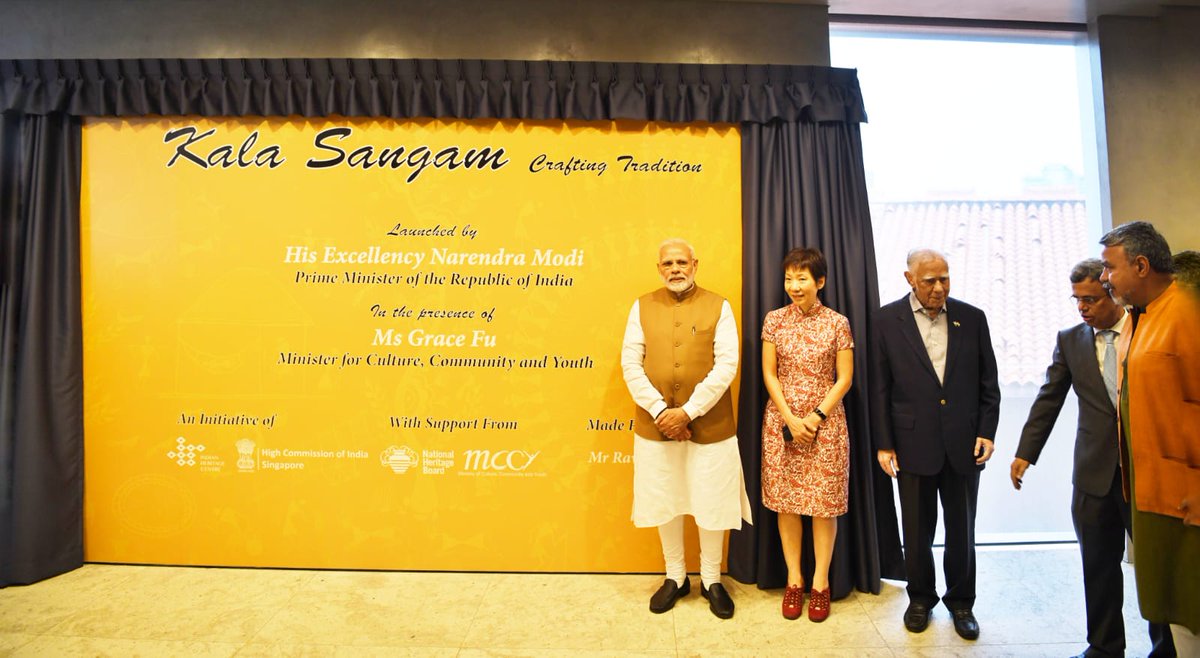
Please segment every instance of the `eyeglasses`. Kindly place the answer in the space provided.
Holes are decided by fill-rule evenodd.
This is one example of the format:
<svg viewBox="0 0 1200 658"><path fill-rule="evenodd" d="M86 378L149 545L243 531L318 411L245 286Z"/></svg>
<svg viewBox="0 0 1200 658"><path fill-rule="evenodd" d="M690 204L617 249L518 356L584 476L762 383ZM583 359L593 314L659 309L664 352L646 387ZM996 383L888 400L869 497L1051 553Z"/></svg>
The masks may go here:
<svg viewBox="0 0 1200 658"><path fill-rule="evenodd" d="M1087 306L1092 306L1102 301L1103 297L1089 296L1077 296L1073 295L1069 298L1077 303L1081 303Z"/></svg>

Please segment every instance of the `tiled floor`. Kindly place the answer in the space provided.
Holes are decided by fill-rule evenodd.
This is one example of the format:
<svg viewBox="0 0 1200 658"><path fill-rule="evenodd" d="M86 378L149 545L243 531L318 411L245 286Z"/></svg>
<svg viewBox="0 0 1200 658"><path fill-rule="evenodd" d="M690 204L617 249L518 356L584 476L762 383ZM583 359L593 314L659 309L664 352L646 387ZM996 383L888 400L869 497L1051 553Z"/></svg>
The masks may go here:
<svg viewBox="0 0 1200 658"><path fill-rule="evenodd" d="M693 575L693 592L666 615L651 615L645 606L662 577L645 575L450 574L226 569L91 565L35 585L0 589L0 656L358 656L772 656L1070 656L1085 648L1081 577L1077 549L1072 545L1041 549L980 549L979 559L980 596L975 609L983 630L977 642L958 639L944 608L937 608L930 628L922 634L908 634L900 619L907 603L902 584L886 581L880 596L858 593L833 604L833 615L823 624L783 620L779 612L781 591L763 591L725 579L738 607L734 619L723 621L710 615ZM1130 567L1126 566L1127 591L1125 608L1131 655L1145 655L1148 649L1144 623L1138 618Z"/></svg>

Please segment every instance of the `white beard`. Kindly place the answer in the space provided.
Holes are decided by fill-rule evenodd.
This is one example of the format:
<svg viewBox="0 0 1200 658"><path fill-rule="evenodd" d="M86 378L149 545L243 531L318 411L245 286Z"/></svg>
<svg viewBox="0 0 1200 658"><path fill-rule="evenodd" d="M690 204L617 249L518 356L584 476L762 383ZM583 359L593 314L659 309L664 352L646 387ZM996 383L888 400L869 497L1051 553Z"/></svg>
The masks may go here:
<svg viewBox="0 0 1200 658"><path fill-rule="evenodd" d="M665 282L665 285L669 291L677 294L685 292L691 288L693 284L693 280L683 280L685 281L673 282Z"/></svg>

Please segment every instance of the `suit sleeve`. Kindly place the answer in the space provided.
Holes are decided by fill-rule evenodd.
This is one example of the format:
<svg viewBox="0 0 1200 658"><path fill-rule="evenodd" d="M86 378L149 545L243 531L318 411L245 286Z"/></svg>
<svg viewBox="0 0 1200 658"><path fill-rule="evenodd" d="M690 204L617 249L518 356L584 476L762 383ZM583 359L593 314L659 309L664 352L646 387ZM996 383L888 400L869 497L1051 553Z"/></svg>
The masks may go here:
<svg viewBox="0 0 1200 658"><path fill-rule="evenodd" d="M1038 392L1023 428L1015 456L1035 464L1053 428L1073 380L1062 349L1064 340L1070 337L1061 331L1057 337L1051 364L1046 371L1045 381Z"/></svg>
<svg viewBox="0 0 1200 658"><path fill-rule="evenodd" d="M871 418L876 450L895 450L895 443L891 424L890 411L891 390L893 383L886 343L882 328L883 322L883 314L878 312L872 316L871 329L870 353L872 369L870 380L870 398Z"/></svg>
<svg viewBox="0 0 1200 658"><path fill-rule="evenodd" d="M980 311L979 359L980 384L979 391L979 437L995 440L999 419L999 411L1001 396L998 380L998 369L986 316Z"/></svg>

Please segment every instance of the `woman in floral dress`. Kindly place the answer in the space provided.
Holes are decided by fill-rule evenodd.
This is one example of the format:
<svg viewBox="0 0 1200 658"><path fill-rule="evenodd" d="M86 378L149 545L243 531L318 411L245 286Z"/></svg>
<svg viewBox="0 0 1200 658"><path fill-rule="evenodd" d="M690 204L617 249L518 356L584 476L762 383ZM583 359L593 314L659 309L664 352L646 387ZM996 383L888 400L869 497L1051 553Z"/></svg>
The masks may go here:
<svg viewBox="0 0 1200 658"><path fill-rule="evenodd" d="M847 512L848 502L849 439L842 399L850 387L853 371L853 341L847 318L823 305L816 294L825 286L827 266L822 252L811 247L791 250L783 260L784 286L793 304L767 313L762 331L764 380L770 399L766 407L762 435L762 493L764 505L777 513L780 536L789 577L781 611L786 619L798 619L803 608L804 586L800 563L803 530L800 516L811 516L815 564L809 603L809 620L820 622L830 614L829 568L837 531L837 517Z"/></svg>

